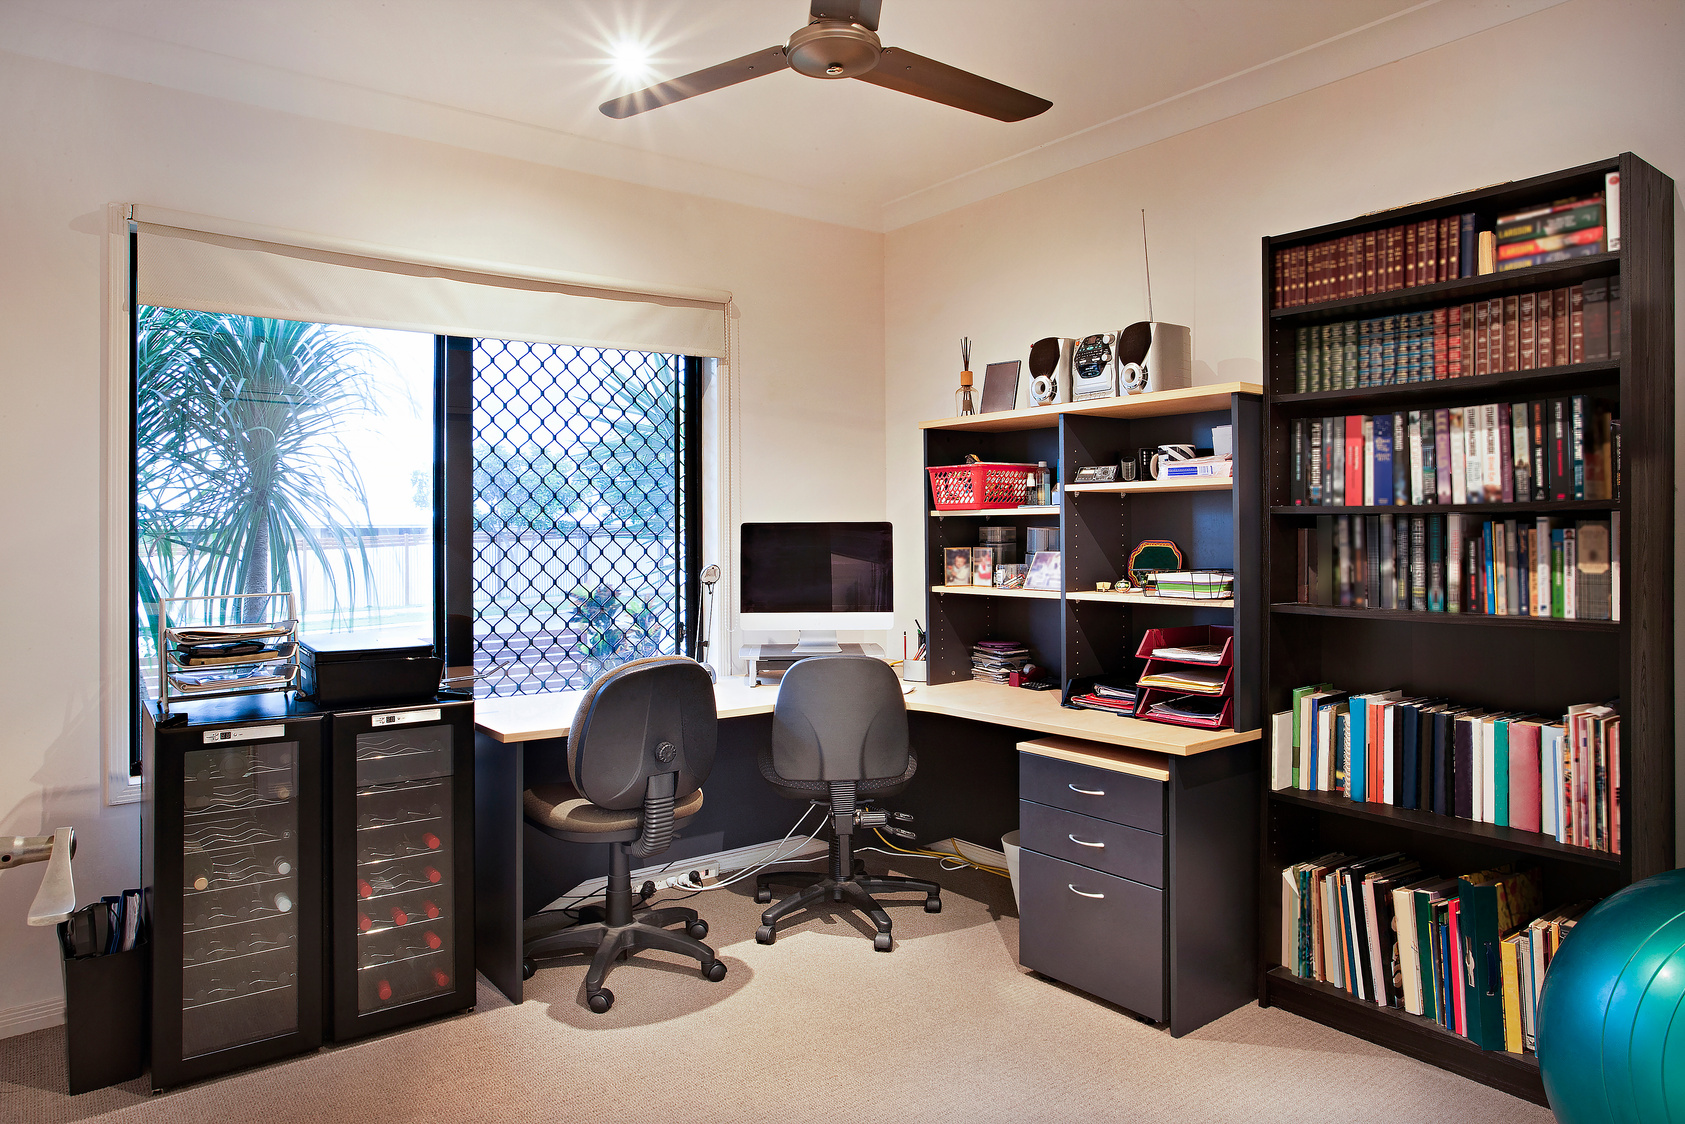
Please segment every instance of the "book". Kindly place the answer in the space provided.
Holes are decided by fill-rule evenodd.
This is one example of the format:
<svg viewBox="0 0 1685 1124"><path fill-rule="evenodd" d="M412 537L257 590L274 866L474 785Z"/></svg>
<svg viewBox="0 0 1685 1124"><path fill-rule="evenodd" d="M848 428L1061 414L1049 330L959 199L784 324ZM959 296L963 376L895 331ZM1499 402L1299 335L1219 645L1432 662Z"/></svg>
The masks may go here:
<svg viewBox="0 0 1685 1124"><path fill-rule="evenodd" d="M1607 301L1609 284L1607 278L1595 278L1582 283L1583 330L1582 331L1584 363L1610 359L1609 312Z"/></svg>
<svg viewBox="0 0 1685 1124"><path fill-rule="evenodd" d="M1504 1049L1501 940L1539 912L1542 905L1541 876L1535 868L1516 871L1500 869L1461 876L1458 887L1460 960L1472 971L1461 982L1466 1021L1461 1032L1484 1049Z"/></svg>

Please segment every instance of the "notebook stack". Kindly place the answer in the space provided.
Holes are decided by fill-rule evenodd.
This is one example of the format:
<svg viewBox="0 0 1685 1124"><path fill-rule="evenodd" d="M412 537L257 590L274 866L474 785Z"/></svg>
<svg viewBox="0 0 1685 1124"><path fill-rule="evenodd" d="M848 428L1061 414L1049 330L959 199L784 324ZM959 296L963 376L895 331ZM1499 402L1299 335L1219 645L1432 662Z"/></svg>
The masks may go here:
<svg viewBox="0 0 1685 1124"><path fill-rule="evenodd" d="M980 681L1009 685L1012 673L1023 671L1030 662L1030 650L1018 641L980 641L973 646L972 662L972 679Z"/></svg>
<svg viewBox="0 0 1685 1124"><path fill-rule="evenodd" d="M1138 688L1131 685L1119 685L1100 682L1095 682L1088 691L1071 695L1067 704L1077 708L1097 710L1128 717L1134 715Z"/></svg>

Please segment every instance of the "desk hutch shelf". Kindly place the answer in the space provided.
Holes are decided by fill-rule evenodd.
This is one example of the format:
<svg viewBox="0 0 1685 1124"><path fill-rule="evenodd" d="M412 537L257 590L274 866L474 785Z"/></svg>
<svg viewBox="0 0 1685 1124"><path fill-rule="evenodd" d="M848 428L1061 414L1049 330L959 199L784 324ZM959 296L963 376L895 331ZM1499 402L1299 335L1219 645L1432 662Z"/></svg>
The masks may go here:
<svg viewBox="0 0 1685 1124"><path fill-rule="evenodd" d="M1670 179L1629 153L1593 164L1263 240L1265 478L1263 707L1268 714L1288 710L1294 687L1326 681L1352 693L1402 688L1403 694L1560 718L1568 704L1614 701L1622 716L1621 851L1615 855L1559 844L1550 836L1376 803L1354 803L1341 794L1288 789L1263 794L1260 841L1259 999L1543 1104L1539 1067L1533 1055L1486 1051L1426 1018L1356 999L1343 990L1296 976L1280 966L1281 870L1335 849L1358 858L1400 850L1447 877L1515 861L1542 869L1547 907L1600 897L1674 865L1673 579L1674 575L1674 191ZM1624 465L1617 499L1522 503L1346 507L1293 504L1291 429L1296 420L1556 398L1583 394L1607 404L1621 422ZM1324 515L1443 515L1453 512L1495 518L1557 516L1567 523L1619 513L1619 621L1575 620L1299 604L1298 533ZM1625 307L1624 346L1616 358L1496 374L1322 391L1295 390L1297 329L1400 312L1417 312L1618 277ZM1602 191L1610 172L1620 173L1620 249L1565 261L1321 303L1272 308L1275 253L1411 223L1473 213L1477 229L1491 229L1498 214Z"/></svg>

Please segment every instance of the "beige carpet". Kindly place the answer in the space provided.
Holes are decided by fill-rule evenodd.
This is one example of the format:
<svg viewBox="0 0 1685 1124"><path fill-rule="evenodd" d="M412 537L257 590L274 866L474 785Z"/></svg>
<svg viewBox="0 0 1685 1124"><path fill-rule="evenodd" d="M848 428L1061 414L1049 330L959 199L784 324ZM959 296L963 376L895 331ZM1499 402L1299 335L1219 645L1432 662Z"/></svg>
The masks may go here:
<svg viewBox="0 0 1685 1124"><path fill-rule="evenodd" d="M732 1121L1176 1122L1476 1120L1483 1124L1547 1124L1546 1110L1274 1009L1243 1008L1180 1041L1079 993L1025 973L1016 963L1017 919L1005 880L965 871L944 875L944 912L927 916L917 904L891 909L899 942L891 954L874 953L864 924L809 914L768 948L752 940L759 908L740 886L693 899L714 928L710 941L730 968L726 981L710 984L687 962L647 952L609 974L616 1006L600 1017L582 1006L583 957L541 970L518 1008L481 981L479 1009L469 1014L150 1098L142 1082L72 1098L63 1094L62 1029L0 1040L0 1120L37 1122L288 1122L671 1121L692 1124ZM934 864L908 859L902 872L929 877Z"/></svg>

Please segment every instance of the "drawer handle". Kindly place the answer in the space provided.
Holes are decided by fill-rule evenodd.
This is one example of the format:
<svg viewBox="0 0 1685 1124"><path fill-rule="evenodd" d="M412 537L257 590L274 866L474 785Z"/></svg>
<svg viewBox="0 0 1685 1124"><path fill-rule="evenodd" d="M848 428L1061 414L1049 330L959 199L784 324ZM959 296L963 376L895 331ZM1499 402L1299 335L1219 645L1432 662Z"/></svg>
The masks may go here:
<svg viewBox="0 0 1685 1124"><path fill-rule="evenodd" d="M1091 790L1080 788L1074 784L1068 784L1069 789L1080 794L1094 796L1105 796L1104 790Z"/></svg>
<svg viewBox="0 0 1685 1124"><path fill-rule="evenodd" d="M1074 843L1086 847L1102 849L1106 846L1103 842L1092 842L1083 840L1076 837L1072 834L1068 834L1068 839Z"/></svg>
<svg viewBox="0 0 1685 1124"><path fill-rule="evenodd" d="M1102 893L1093 893L1081 891L1073 884L1067 884L1070 891L1082 897L1094 899L1103 899L1105 895Z"/></svg>

